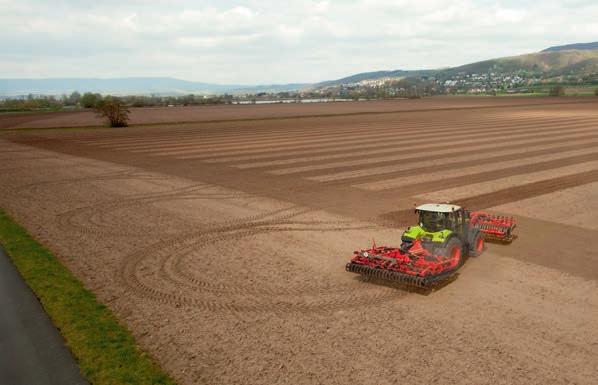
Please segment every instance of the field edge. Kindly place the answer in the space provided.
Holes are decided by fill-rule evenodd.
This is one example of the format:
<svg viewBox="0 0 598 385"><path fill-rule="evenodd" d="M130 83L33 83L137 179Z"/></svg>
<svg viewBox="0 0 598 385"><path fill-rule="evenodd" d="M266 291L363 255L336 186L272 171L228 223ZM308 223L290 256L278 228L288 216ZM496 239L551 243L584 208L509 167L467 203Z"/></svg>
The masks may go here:
<svg viewBox="0 0 598 385"><path fill-rule="evenodd" d="M131 333L122 325L108 308L97 300L96 296L83 285L54 255L51 251L39 243L0 207L0 244L27 284L38 299L54 324L65 340L67 346L76 359L82 374L93 384L102 385L124 384L137 385L173 385L177 384L160 367L154 360L137 345Z"/></svg>

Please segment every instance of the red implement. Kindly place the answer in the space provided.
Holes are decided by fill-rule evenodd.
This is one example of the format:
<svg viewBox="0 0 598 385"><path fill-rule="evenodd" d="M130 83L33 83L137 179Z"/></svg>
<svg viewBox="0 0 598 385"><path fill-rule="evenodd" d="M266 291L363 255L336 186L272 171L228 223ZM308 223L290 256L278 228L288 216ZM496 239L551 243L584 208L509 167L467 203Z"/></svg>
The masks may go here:
<svg viewBox="0 0 598 385"><path fill-rule="evenodd" d="M346 266L346 270L368 276L424 287L444 278L451 274L459 267L461 260L461 252L452 252L447 256L435 255L424 248L420 241L416 240L408 251L383 246L354 252L355 256Z"/></svg>
<svg viewBox="0 0 598 385"><path fill-rule="evenodd" d="M471 226L477 228L484 233L487 239L493 239L508 243L512 241L513 237L512 233L516 226L516 222L513 217L499 216L492 215L481 211L470 212L470 222Z"/></svg>

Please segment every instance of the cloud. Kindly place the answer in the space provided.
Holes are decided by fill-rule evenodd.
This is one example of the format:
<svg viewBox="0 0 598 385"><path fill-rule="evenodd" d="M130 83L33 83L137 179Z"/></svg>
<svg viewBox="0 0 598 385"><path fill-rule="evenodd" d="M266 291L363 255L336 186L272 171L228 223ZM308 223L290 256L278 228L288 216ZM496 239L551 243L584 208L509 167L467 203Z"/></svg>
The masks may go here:
<svg viewBox="0 0 598 385"><path fill-rule="evenodd" d="M526 53L557 44L598 40L598 4L594 1L572 0L559 1L499 0L400 0L308 1L290 0L283 2L271 0L222 1L142 0L124 2L112 0L91 3L63 0L53 2L0 0L0 47L0 72L3 77L124 76L172 76L191 80L228 83L310 82L340 77L358 72L386 69L407 69L452 66L489 58Z"/></svg>

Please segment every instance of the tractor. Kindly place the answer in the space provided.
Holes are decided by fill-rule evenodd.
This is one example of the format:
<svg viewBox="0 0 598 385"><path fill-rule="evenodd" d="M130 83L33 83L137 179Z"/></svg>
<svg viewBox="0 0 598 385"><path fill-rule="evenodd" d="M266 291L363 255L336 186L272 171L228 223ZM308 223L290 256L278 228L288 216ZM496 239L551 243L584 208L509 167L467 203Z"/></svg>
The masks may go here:
<svg viewBox="0 0 598 385"><path fill-rule="evenodd" d="M462 266L467 256L478 256L483 252L485 238L507 243L513 241L513 231L516 226L515 220L511 217L496 216L481 211L469 212L457 205L449 204L428 203L416 207L415 211L419 218L418 225L409 227L402 234L400 247L392 247L372 245L372 248L354 252L354 256L346 266L346 270L367 276L399 282L420 287L428 287L449 278Z"/></svg>

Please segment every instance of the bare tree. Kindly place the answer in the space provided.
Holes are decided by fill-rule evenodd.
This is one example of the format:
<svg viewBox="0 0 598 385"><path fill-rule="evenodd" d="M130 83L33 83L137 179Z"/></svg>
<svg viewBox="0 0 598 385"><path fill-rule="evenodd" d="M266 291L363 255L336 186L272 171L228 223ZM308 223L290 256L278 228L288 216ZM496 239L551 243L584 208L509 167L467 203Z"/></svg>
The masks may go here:
<svg viewBox="0 0 598 385"><path fill-rule="evenodd" d="M94 109L99 116L106 119L110 127L124 127L128 126L129 115L130 111L122 101L118 98L110 96L108 96L102 100L98 102Z"/></svg>

